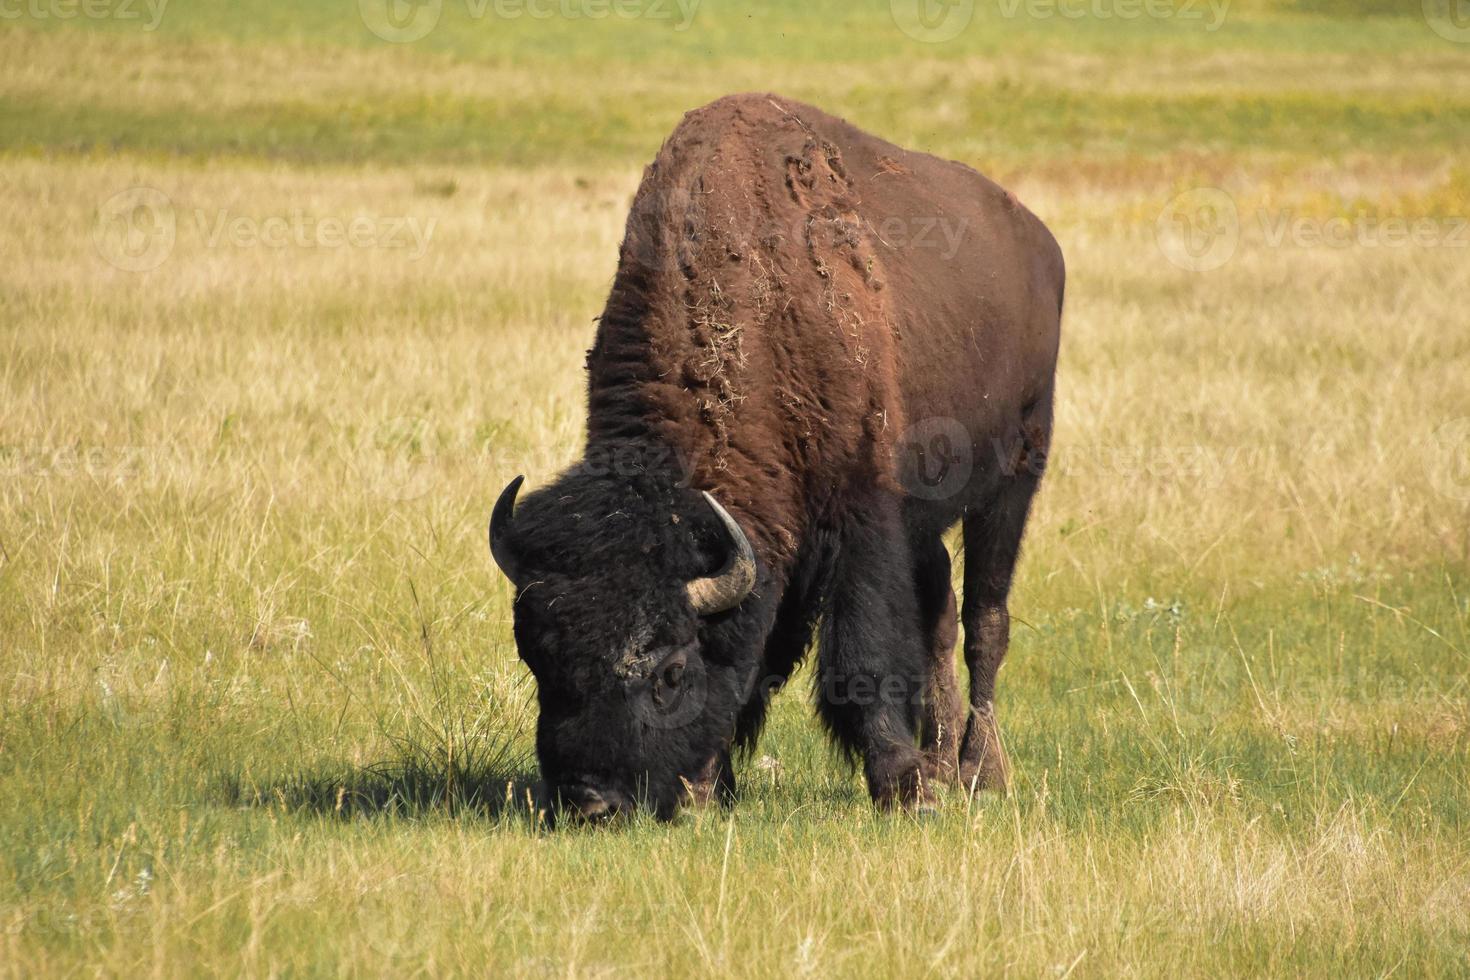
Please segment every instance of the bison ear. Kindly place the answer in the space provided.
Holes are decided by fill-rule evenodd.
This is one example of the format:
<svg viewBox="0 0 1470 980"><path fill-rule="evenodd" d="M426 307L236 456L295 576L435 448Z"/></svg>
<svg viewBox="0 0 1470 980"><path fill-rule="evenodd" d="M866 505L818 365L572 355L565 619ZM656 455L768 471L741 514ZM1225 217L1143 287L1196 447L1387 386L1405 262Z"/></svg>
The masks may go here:
<svg viewBox="0 0 1470 980"><path fill-rule="evenodd" d="M489 526L489 542L492 555L500 569L513 584L518 584L518 562L510 543L509 536L515 502L520 488L524 481L524 475L518 475L503 490L493 509Z"/></svg>
<svg viewBox="0 0 1470 980"><path fill-rule="evenodd" d="M712 576L694 579L686 584L686 594L697 615L706 616L726 611L739 605L753 590L756 577L755 557L747 536L736 521L707 491L702 495L720 521L727 539L728 557L723 568Z"/></svg>

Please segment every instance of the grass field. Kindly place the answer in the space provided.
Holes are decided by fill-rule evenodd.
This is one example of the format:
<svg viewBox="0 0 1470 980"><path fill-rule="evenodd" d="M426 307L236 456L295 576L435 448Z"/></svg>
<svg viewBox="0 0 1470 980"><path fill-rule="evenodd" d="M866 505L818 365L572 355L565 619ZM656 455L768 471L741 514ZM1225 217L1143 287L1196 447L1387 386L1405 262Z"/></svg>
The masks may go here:
<svg viewBox="0 0 1470 980"><path fill-rule="evenodd" d="M1218 20L1202 2L1126 18L1127 0L1052 7L988 0L951 40L915 40L887 4L704 1L685 22L674 0L630 18L506 17L504 7L449 0L423 38L395 44L373 34L374 3L253 3L93 4L87 17L29 0L0 19L0 976L130 974L908 975L1470 975L1470 323L1470 31L1413 0L1236 0ZM1004 181L1057 232L1070 267L1055 451L1012 600L1017 626L997 708L1016 774L1010 796L952 800L930 821L872 813L861 780L826 747L800 684L786 691L758 753L741 764L739 807L607 832L540 830L518 802L532 773L533 690L509 639L509 591L488 558L483 526L495 495L515 472L541 483L577 455L584 412L581 369L638 173L684 110L739 89L771 89L819 103L895 140L966 161Z"/></svg>

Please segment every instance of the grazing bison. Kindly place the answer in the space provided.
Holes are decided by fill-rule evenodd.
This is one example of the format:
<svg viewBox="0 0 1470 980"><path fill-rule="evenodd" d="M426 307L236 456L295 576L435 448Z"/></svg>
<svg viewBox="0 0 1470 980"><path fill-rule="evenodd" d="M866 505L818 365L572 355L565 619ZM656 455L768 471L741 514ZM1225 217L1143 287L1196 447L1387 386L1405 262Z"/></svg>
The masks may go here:
<svg viewBox="0 0 1470 980"><path fill-rule="evenodd" d="M515 506L520 477L501 494L489 523L492 555L515 586L514 627L518 650L539 685L537 752L548 797L564 810L597 820L644 805L668 819L684 800L732 797L731 750L755 743L770 699L817 639L816 707L838 745L863 763L870 794L879 806L927 807L936 781L1003 788L1007 770L993 712L994 684L1009 639L1007 597L1028 511L1049 442L1064 274L1062 256L1050 232L1010 194L967 166L899 148L808 105L761 94L731 96L688 114L649 166L633 204L613 284L588 358L587 444L583 461ZM958 618L944 531L963 521L963 606ZM969 705L961 703L953 668L958 619L963 619Z"/></svg>

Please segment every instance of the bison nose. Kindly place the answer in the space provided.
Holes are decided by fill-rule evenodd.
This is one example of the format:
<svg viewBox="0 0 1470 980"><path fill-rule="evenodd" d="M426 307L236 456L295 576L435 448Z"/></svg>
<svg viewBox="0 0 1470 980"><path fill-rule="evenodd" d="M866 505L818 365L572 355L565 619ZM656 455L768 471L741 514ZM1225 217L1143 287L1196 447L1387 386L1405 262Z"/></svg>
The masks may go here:
<svg viewBox="0 0 1470 980"><path fill-rule="evenodd" d="M628 796L616 790L595 788L582 784L563 787L560 792L561 799L576 817L596 824L633 812L635 802Z"/></svg>

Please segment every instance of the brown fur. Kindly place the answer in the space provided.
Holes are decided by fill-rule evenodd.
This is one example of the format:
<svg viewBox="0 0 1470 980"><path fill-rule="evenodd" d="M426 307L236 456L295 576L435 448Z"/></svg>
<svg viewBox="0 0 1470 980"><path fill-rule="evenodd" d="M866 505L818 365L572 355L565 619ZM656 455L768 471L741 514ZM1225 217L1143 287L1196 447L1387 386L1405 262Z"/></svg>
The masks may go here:
<svg viewBox="0 0 1470 980"><path fill-rule="evenodd" d="M831 511L856 481L896 492L893 455L910 418L955 417L970 429L978 446L1017 430L1023 409L1049 394L1055 361L1062 275L1061 253L1042 224L1007 192L966 166L894 147L810 106L764 93L729 96L688 114L647 170L628 221L619 275L589 358L589 442L627 432L630 416L660 440L680 447L695 486L711 489L742 518L769 567L790 563L813 515ZM937 249L886 246L876 231L890 218L917 226L930 217L964 227L965 249L946 260ZM967 500L934 508L939 523L953 523Z"/></svg>
<svg viewBox="0 0 1470 980"><path fill-rule="evenodd" d="M1027 512L1047 449L1064 277L1061 254L1046 228L1008 193L968 167L897 147L812 107L768 94L731 96L688 114L649 166L632 206L617 273L589 358L588 458L614 447L672 448L687 486L712 492L746 530L761 565L756 593L737 610L697 626L702 660L732 677L730 705L706 710L702 735L721 744L646 743L633 725L626 757L593 759L605 749L575 744L586 724L566 718L541 744L566 772L623 772L623 781L668 782L649 759L667 759L681 780L728 782L729 740L752 742L760 727L768 694L788 676L822 626L817 703L839 743L864 760L875 800L913 804L928 799L927 779L956 776L972 785L1001 785L1005 771L991 699L1009 628L1005 602ZM625 615L606 605L634 583L698 573L667 522L693 529L699 512L650 469L618 486L570 474L524 505L523 550L579 592L597 591L599 629ZM965 598L959 617L941 533L965 520ZM518 613L518 636L534 646L558 614L532 597ZM968 713L963 713L952 665L960 617L971 681ZM898 679L886 693L848 697L844 685ZM569 509L591 523L586 532L563 531ZM542 691L544 710L562 710L562 702ZM671 597L649 621L671 617ZM577 551L587 573L568 566Z"/></svg>

